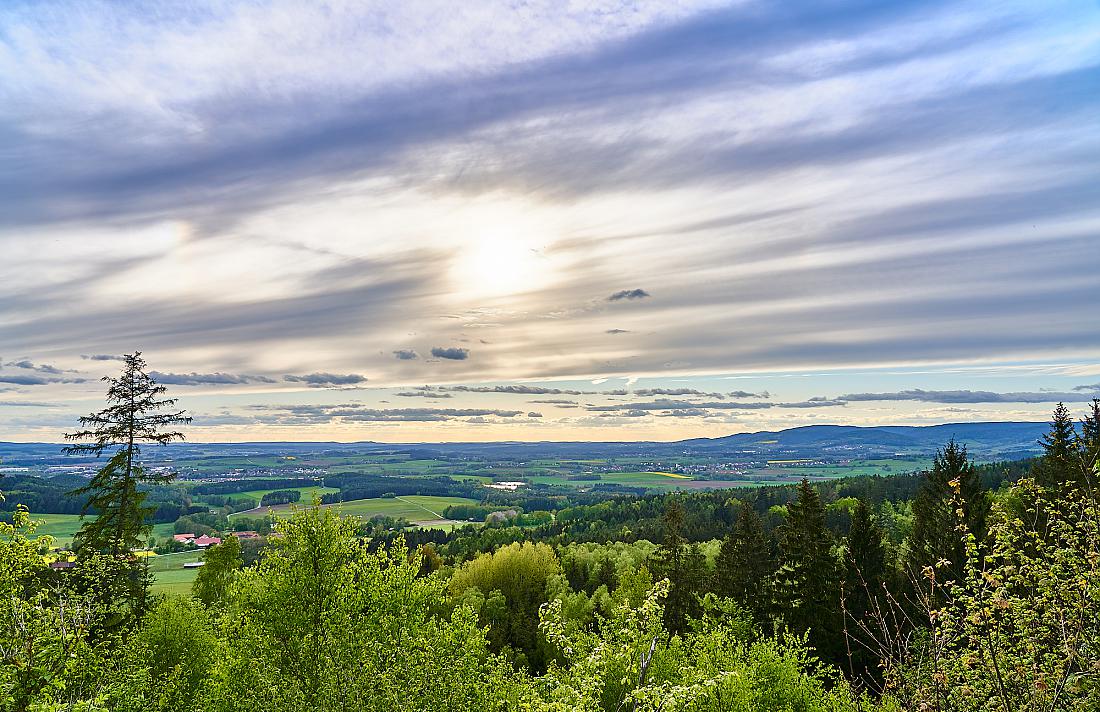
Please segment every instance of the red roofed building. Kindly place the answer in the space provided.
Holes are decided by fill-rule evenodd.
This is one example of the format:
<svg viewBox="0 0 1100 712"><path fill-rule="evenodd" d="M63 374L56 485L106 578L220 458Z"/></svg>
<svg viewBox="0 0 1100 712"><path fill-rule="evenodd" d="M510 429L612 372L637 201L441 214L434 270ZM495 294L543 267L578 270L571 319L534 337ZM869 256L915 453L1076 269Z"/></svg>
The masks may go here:
<svg viewBox="0 0 1100 712"><path fill-rule="evenodd" d="M240 540L248 540L259 539L260 535L255 531L243 531L235 532L234 535Z"/></svg>
<svg viewBox="0 0 1100 712"><path fill-rule="evenodd" d="M217 537L213 537L205 535L199 537L194 539L191 543L200 548L205 548L213 545L217 545L221 544L221 539Z"/></svg>
<svg viewBox="0 0 1100 712"><path fill-rule="evenodd" d="M182 534L176 534L172 537L176 542L185 543L191 543L195 539L195 535L192 533L184 533Z"/></svg>

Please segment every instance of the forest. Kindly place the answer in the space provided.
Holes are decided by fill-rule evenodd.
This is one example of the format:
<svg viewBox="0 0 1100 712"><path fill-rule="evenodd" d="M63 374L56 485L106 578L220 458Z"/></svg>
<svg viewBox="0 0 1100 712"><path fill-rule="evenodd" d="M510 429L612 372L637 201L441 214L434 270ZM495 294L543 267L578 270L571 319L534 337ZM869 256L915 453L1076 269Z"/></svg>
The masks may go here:
<svg viewBox="0 0 1100 712"><path fill-rule="evenodd" d="M862 478L792 486L614 498L538 511L514 511L480 527L395 534L314 504L265 525L266 544L258 551L232 535L207 550L190 595L154 595L146 558L135 555L158 507L147 492L172 475L142 469L139 449L180 438L171 428L187 420L134 356L108 392L109 408L84 419L71 448L110 454L102 470L79 488L99 516L84 520L71 565L51 565L49 537L39 537L26 505L15 506L0 531L0 705L19 712L126 710L603 710L868 710L1068 710L1100 708L1100 506L1097 499L1100 402L1095 400L1079 422L1065 405L1054 411L1040 458L978 467L962 442L946 442L926 473ZM501 501L476 514L499 512Z"/></svg>

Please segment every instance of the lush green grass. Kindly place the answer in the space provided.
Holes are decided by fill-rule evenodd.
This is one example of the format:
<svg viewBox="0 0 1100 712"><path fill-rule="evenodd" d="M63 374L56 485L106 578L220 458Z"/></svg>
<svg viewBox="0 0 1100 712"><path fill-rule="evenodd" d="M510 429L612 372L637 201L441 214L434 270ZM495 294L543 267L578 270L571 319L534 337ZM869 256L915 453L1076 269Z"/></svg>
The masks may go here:
<svg viewBox="0 0 1100 712"><path fill-rule="evenodd" d="M653 472L601 472L598 479L591 480L569 479L563 475L537 475L521 477L534 483L588 488L598 484L615 484L634 487L642 487L665 490L683 487L685 482L689 482L692 478L672 477L665 474Z"/></svg>
<svg viewBox="0 0 1100 712"><path fill-rule="evenodd" d="M183 569L184 563L201 561L204 554L203 550L193 550L184 552L148 557L149 569L153 573L155 581L151 589L154 593L186 594L190 591L191 585L197 575L198 569Z"/></svg>
<svg viewBox="0 0 1100 712"><path fill-rule="evenodd" d="M319 485L315 486L293 487L251 490L224 495L232 498L247 497L254 499L258 507L263 496L271 492L278 491L288 491L293 490L301 493L300 504L308 505L312 503L313 499L327 493L339 492L338 488L327 487Z"/></svg>
<svg viewBox="0 0 1100 712"><path fill-rule="evenodd" d="M364 517L368 519L379 514L398 518L402 517L414 522L435 520L442 518L443 510L452 505L459 504L477 504L476 500L457 497L429 496L410 495L392 498L377 498L354 500L329 506L344 515ZM289 517L294 511L293 507L272 508L277 517Z"/></svg>
<svg viewBox="0 0 1100 712"><path fill-rule="evenodd" d="M42 522L35 532L36 536L49 535L55 538L55 546L61 547L70 545L75 534L80 529L81 523L79 515L71 514L37 514L31 513L31 520Z"/></svg>

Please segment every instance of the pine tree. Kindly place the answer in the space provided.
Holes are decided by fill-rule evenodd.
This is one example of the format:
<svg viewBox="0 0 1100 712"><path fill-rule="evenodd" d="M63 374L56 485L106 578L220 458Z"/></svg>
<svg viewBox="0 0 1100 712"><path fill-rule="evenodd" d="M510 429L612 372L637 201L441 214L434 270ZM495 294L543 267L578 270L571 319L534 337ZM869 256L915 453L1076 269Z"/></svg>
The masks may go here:
<svg viewBox="0 0 1100 712"><path fill-rule="evenodd" d="M874 625L866 618L876 610L876 603L880 603L887 574L886 550L884 544L884 533L877 523L870 509L864 501L860 500L853 514L845 549L845 569L843 587L845 622L845 634L849 639L847 647L848 673L869 683L878 681L876 657L871 654L872 642L865 637L867 631L859 624Z"/></svg>
<svg viewBox="0 0 1100 712"><path fill-rule="evenodd" d="M746 504L741 507L732 531L723 541L716 560L715 591L720 595L732 598L759 621L763 620L768 610L768 582L776 570L770 544L764 530L759 516L750 505Z"/></svg>
<svg viewBox="0 0 1100 712"><path fill-rule="evenodd" d="M854 594L855 590L864 586L871 591L877 591L885 580L886 574L886 554L883 542L884 534L865 502L860 500L854 512L846 543L846 559L847 577L850 585L845 588Z"/></svg>
<svg viewBox="0 0 1100 712"><path fill-rule="evenodd" d="M684 512L678 499L670 498L666 505L662 520L664 532L662 544L654 555L653 566L658 576L667 578L671 584L665 603L665 622L670 632L679 633L687 630L687 621L699 614L697 595L702 592L702 585L705 578L705 558L697 545L688 546L683 534Z"/></svg>
<svg viewBox="0 0 1100 712"><path fill-rule="evenodd" d="M832 551L832 538L826 527L824 506L816 492L804 478L799 487L796 500L788 505L787 521L778 529L782 565L776 575L775 590L776 604L789 628L796 633L809 632L811 643L824 659L839 663L844 647L840 617L838 572L837 561Z"/></svg>
<svg viewBox="0 0 1100 712"><path fill-rule="evenodd" d="M1053 414L1050 430L1041 441L1045 453L1037 464L1033 473L1036 482L1044 487L1053 489L1080 480L1082 472L1077 446L1078 440L1074 422L1067 407L1062 403L1058 403Z"/></svg>
<svg viewBox="0 0 1100 712"><path fill-rule="evenodd" d="M984 538L990 503L978 474L968 459L966 447L958 445L953 439L935 457L932 470L928 472L913 502L913 529L908 541L908 564L912 576L920 578L925 567L944 568L946 575L940 579L961 581L966 560L965 538L958 526L963 525L979 542Z"/></svg>
<svg viewBox="0 0 1100 712"><path fill-rule="evenodd" d="M174 478L174 473L149 473L139 460L141 443L165 444L183 438L182 433L163 430L170 426L191 422L183 411L157 412L174 407L176 399L161 398L166 389L144 372L146 364L140 352L125 356L122 375L117 378L103 377L110 384L107 393L108 408L79 419L85 430L65 435L66 439L80 443L66 448L65 453L90 453L99 456L105 451L117 448L105 466L99 470L89 483L69 494L89 497L82 511L82 517L92 511L98 515L93 519L85 519L74 541L78 552L100 552L120 556L141 545L143 535L151 528L145 522L156 508L144 506L146 494L141 485L169 482Z"/></svg>
<svg viewBox="0 0 1100 712"><path fill-rule="evenodd" d="M1089 412L1081 422L1081 430L1078 440L1078 449L1081 462L1081 470L1085 473L1092 473L1100 462L1100 399L1093 399L1089 407Z"/></svg>

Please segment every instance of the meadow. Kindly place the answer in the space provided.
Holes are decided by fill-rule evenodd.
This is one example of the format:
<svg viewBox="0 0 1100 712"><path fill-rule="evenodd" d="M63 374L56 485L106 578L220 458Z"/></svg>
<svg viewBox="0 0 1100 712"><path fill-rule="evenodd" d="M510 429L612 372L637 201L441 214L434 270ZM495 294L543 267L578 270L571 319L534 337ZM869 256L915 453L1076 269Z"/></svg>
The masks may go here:
<svg viewBox="0 0 1100 712"><path fill-rule="evenodd" d="M434 525L447 522L442 512L449 506L460 504L477 504L476 500L459 497L410 495L408 496L362 499L325 505L326 508L333 508L344 515L361 517L367 520L377 515L406 519L415 524L425 524ZM280 518L288 518L299 506L283 505L277 507L263 508ZM238 513L230 516L231 520L246 513ZM251 515L256 515L254 510Z"/></svg>
<svg viewBox="0 0 1100 712"><path fill-rule="evenodd" d="M186 594L190 592L192 584L198 572L197 568L186 569L182 567L186 563L202 561L204 550L193 550L147 557L149 569L154 577L154 583L151 589L153 593L168 594Z"/></svg>

